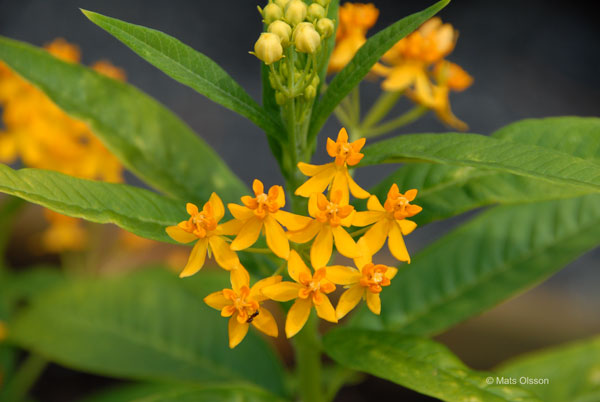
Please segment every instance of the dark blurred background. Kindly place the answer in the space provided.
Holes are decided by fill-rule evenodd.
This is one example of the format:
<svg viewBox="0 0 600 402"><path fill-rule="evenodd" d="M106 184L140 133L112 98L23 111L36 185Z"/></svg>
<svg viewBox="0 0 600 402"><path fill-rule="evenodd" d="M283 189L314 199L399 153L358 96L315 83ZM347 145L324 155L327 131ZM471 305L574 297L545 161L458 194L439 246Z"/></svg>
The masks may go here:
<svg viewBox="0 0 600 402"><path fill-rule="evenodd" d="M87 9L166 32L217 61L256 99L260 100L259 61L249 54L262 28L255 1L113 0L0 0L0 34L41 46L59 36L80 46L85 65L105 58L126 70L129 82L151 95L173 110L222 156L246 183L259 177L269 185L282 181L262 132L248 121L170 79L85 18L78 9ZM464 67L475 79L474 85L463 93L451 97L454 113L470 125L470 132L488 134L513 121L525 118L565 115L598 116L600 109L600 28L592 2L535 0L455 0L439 15L461 32L457 46L448 59ZM481 316L463 324L439 337L474 368L489 368L512 355L600 332L600 296L596 293L600 279L600 251L588 254L543 284ZM433 1L376 0L375 5L382 11L373 33L400 18L429 6ZM459 217L448 224L431 224L406 239L410 249L415 250L446 232L451 225L464 219ZM399 132L407 133L451 131L429 115ZM372 380L361 387L342 394L343 400L365 400L375 396L382 383ZM377 84L365 82L362 86L363 106L368 106L380 92ZM371 169L359 173L358 182L373 182L387 172L388 170ZM320 141L337 134L340 125L333 118L324 128ZM55 379L44 378L38 386L41 401ZM66 371L58 371L55 376L72 376ZM315 159L324 160L322 146Z"/></svg>

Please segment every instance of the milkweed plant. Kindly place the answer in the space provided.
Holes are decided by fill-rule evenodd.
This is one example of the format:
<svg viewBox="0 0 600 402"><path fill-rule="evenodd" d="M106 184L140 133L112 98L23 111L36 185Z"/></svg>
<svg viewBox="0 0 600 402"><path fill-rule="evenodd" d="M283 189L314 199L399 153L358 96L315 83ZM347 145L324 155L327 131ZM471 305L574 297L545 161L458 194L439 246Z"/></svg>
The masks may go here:
<svg viewBox="0 0 600 402"><path fill-rule="evenodd" d="M433 111L442 124L454 131L467 131L467 124L452 113L449 96L473 85L472 75L450 60L459 32L435 15L450 2L443 0L368 37L380 13L375 5L324 0L271 0L257 8L264 27L249 54L239 54L240 60L261 62L262 104L257 103L217 63L165 33L83 10L85 16L167 75L256 124L263 130L284 180L267 184L261 177L244 184L208 145L174 114L127 82L125 71L103 59L89 67L80 64L80 49L60 38L42 48L0 37L0 103L3 123L0 144L0 191L12 196L0 204L2 251L22 199L43 206L44 231L36 238L40 249L64 255L88 247L93 254L93 228L84 222L112 223L123 229L118 235L143 244L135 252L144 253L161 242L185 245L185 260L174 264L180 278L158 267L107 277L90 272L34 270L19 274L0 263L0 397L20 401L49 361L77 370L136 381L98 395L96 401L169 400L331 401L345 384L360 382L364 372L446 401L564 401L600 395L599 364L600 342L598 337L517 358L489 372L472 370L432 337L532 286L600 243L600 119L565 117L517 121L489 135L457 133L409 134L379 139ZM484 209L416 254L404 242L418 227L480 208ZM354 175L361 167L396 163L398 169L374 184ZM364 112L359 88L362 84L380 87L380 96ZM499 380L512 377L551 378L545 385ZM153 190L124 183L127 169ZM317 148L327 152L326 163L310 163ZM336 130L320 132L331 115L338 122ZM412 108L397 115L397 104L403 97ZM17 359L19 349L30 352L25 360Z"/></svg>

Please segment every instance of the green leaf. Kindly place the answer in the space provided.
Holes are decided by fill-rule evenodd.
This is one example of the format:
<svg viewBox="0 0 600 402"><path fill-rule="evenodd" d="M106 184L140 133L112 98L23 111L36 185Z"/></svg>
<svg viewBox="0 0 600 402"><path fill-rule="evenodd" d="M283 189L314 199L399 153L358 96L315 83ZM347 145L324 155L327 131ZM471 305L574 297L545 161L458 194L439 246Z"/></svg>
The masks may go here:
<svg viewBox="0 0 600 402"><path fill-rule="evenodd" d="M381 316L386 327L413 334L428 335L438 333L467 318L488 309L519 291L536 284L600 243L600 195L589 195L578 198L512 206L499 206L485 212L466 224L454 230L419 253L410 264L401 268L389 287L382 292L382 311Z"/></svg>
<svg viewBox="0 0 600 402"><path fill-rule="evenodd" d="M157 189L190 202L206 200L214 190L226 201L233 201L245 193L245 187L211 148L205 143L183 122L156 101L130 85L106 77L80 65L59 60L43 50L24 43L0 37L0 59L24 78L40 89L66 113L85 122L102 141L131 171Z"/></svg>
<svg viewBox="0 0 600 402"><path fill-rule="evenodd" d="M196 386L165 384L138 384L119 387L85 399L80 402L160 402L182 402L186 401L193 402L227 402L231 401L250 402L280 402L283 400L262 389L244 384L238 384L235 383L224 385L211 384Z"/></svg>
<svg viewBox="0 0 600 402"><path fill-rule="evenodd" d="M313 141L321 128L336 107L367 74L371 68L393 45L416 29L422 24L446 6L450 0L442 0L422 11L411 15L400 20L369 38L365 44L361 47L347 66L334 77L323 96L315 105L309 129L308 138Z"/></svg>
<svg viewBox="0 0 600 402"><path fill-rule="evenodd" d="M365 156L361 162L363 166L381 163L409 161L422 161L492 170L500 172L509 173L560 184L575 185L594 192L600 191L600 164L544 147L519 143L513 141L472 134L447 133L449 134L430 134L406 135L379 142L364 149Z"/></svg>
<svg viewBox="0 0 600 402"><path fill-rule="evenodd" d="M496 372L504 377L516 379L519 384L524 379L548 379L548 384L527 384L521 385L533 392L546 402L591 402L600 400L600 337L593 338L568 344L518 357L498 368Z"/></svg>
<svg viewBox="0 0 600 402"><path fill-rule="evenodd" d="M5 165L0 165L0 191L16 196L70 216L83 218L97 223L113 223L140 236L164 242L173 242L165 233L166 226L173 225L185 218L185 207L183 202L170 199L147 190L122 184L108 183L77 178L57 172L39 169L26 169L14 170Z"/></svg>
<svg viewBox="0 0 600 402"><path fill-rule="evenodd" d="M274 119L250 97L244 89L216 63L208 57L163 32L126 22L90 11L82 10L86 17L125 44L141 57L177 81L192 88L217 103L247 118L265 131L268 135L275 136L283 131L281 125Z"/></svg>
<svg viewBox="0 0 600 402"><path fill-rule="evenodd" d="M40 296L30 309L26 310L11 323L9 340L34 351L50 360L71 368L109 376L142 380L157 380L189 382L226 381L252 382L279 394L283 393L282 374L284 370L271 348L251 330L244 341L232 351L228 346L227 321L218 312L205 305L202 300L207 294L222 289L224 275L202 272L201 285L195 293L183 286L180 279L163 271L146 271L126 277L75 282Z"/></svg>
<svg viewBox="0 0 600 402"><path fill-rule="evenodd" d="M542 201L574 197L587 194L594 191L577 186L549 183L544 180L536 180L526 177L500 173L490 170L479 170L469 167L459 167L436 164L416 163L404 165L369 191L384 201L391 185L396 182L402 191L413 188L419 189L417 204L423 207L423 211L413 219L421 225L432 221L450 217L480 207L495 204L511 204ZM500 139L549 148L588 160L600 161L600 118L555 117L540 119L527 119L509 125L496 132L492 136ZM356 204L365 206L366 202Z"/></svg>
<svg viewBox="0 0 600 402"><path fill-rule="evenodd" d="M344 366L380 377L425 394L447 401L483 401L488 402L511 401L540 401L527 391L515 385L505 385L487 384L488 373L477 372L468 368L444 346L431 340L387 332L351 329L337 329L329 332L324 338L324 348L328 355Z"/></svg>

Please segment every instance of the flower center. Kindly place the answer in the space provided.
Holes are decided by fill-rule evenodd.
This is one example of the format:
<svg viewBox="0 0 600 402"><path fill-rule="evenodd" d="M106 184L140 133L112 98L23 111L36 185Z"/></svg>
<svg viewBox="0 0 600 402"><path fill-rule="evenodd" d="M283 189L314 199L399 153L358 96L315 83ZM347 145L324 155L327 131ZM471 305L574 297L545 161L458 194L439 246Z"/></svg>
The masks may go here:
<svg viewBox="0 0 600 402"><path fill-rule="evenodd" d="M382 287L391 285L390 279L385 276L385 274L388 268L384 265L378 264L377 266L371 263L364 266L362 270L362 277L360 280L360 285L367 288L370 292L375 293L379 293L382 291Z"/></svg>

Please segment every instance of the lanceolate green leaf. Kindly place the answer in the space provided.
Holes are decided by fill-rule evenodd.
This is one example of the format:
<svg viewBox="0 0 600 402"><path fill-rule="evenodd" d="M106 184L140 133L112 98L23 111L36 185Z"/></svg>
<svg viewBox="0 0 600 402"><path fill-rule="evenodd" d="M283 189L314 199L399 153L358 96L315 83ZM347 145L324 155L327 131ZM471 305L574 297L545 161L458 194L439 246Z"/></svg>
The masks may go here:
<svg viewBox="0 0 600 402"><path fill-rule="evenodd" d="M380 377L425 394L447 401L483 401L490 402L513 401L539 401L539 399L521 387L514 385L487 384L486 379L490 374L473 371L466 366L444 346L431 340L402 335L397 333L350 329L336 329L328 333L324 339L325 350L328 355L344 366Z"/></svg>
<svg viewBox="0 0 600 402"><path fill-rule="evenodd" d="M422 11L411 15L398 21L370 38L359 50L345 68L336 75L329 85L325 93L315 106L309 129L309 140L313 140L327 119L342 99L364 78L371 68L381 57L388 50L401 39L409 34L447 5L450 0L442 0Z"/></svg>
<svg viewBox="0 0 600 402"><path fill-rule="evenodd" d="M538 283L560 268L600 244L600 195L589 195L578 198L520 205L495 207L448 234L419 253L410 264L402 267L390 286L382 292L382 320L388 328L414 334L427 335L438 333L467 318L491 307L517 292Z"/></svg>
<svg viewBox="0 0 600 402"><path fill-rule="evenodd" d="M413 219L420 225L435 220L450 217L480 207L495 204L508 204L534 202L573 197L590 193L594 191L577 186L563 185L511 174L500 173L490 170L480 170L469 167L461 167L424 163L408 163L370 190L383 201L391 185L395 182L403 191L412 188L419 189L417 204L423 206L423 211ZM600 118L554 117L541 119L529 119L510 124L491 135L497 138L527 144L540 146L567 153L574 156L590 160L600 161Z"/></svg>
<svg viewBox="0 0 600 402"><path fill-rule="evenodd" d="M519 383L524 378L539 380L547 379L549 383L541 384L527 384L522 386L529 389L546 402L591 402L600 400L600 336L590 339L556 347L516 358L501 366L496 372L502 376L516 379Z"/></svg>
<svg viewBox="0 0 600 402"><path fill-rule="evenodd" d="M262 389L244 384L231 383L226 385L220 385L212 384L193 386L177 384L142 384L123 386L116 389L110 390L81 401L82 402L192 402L230 402L234 401L247 402L282 402L283 400Z"/></svg>
<svg viewBox="0 0 600 402"><path fill-rule="evenodd" d="M181 285L181 280L165 271L146 271L126 277L75 282L41 295L28 310L14 320L10 325L9 340L67 367L108 376L145 380L165 380L185 382L251 382L279 394L283 392L282 377L283 369L271 348L251 330L244 341L233 350L228 348L227 321L220 314L203 303L202 298L212 292L223 289L226 276L203 272L195 287Z"/></svg>
<svg viewBox="0 0 600 402"><path fill-rule="evenodd" d="M0 38L0 59L20 75L39 88L63 110L74 117L86 122L107 147L133 172L152 186L168 194L193 202L207 199L214 190L227 201L235 200L244 193L245 187L211 148L205 143L184 123L171 112L154 100L128 84L111 79L77 64L65 62L55 58L45 51L27 44L5 38Z"/></svg>
<svg viewBox="0 0 600 402"><path fill-rule="evenodd" d="M216 63L208 57L163 32L126 22L90 11L82 10L89 19L125 44L147 61L177 81L192 88L217 103L244 116L261 128L269 135L275 136L283 131L281 125L261 108L259 104L253 100L241 86Z"/></svg>
<svg viewBox="0 0 600 402"><path fill-rule="evenodd" d="M126 185L109 183L80 179L57 172L39 169L26 169L14 170L5 165L0 164L0 192L10 194L41 205L64 214L100 223L113 223L140 236L161 241L173 242L165 233L165 227L177 223L185 218L185 206L183 202L170 199L147 190Z"/></svg>
<svg viewBox="0 0 600 402"><path fill-rule="evenodd" d="M504 173L509 173L560 184L576 185L595 192L600 192L600 164L544 147L520 143L473 134L463 134L449 133L447 134L430 134L406 135L379 142L364 149L365 156L361 164L366 165L407 161L418 161L439 163L493 170Z"/></svg>

